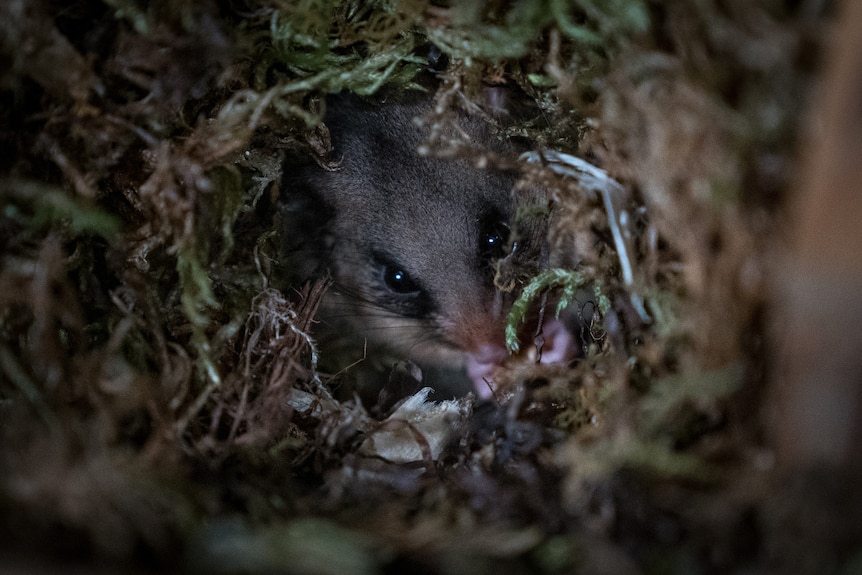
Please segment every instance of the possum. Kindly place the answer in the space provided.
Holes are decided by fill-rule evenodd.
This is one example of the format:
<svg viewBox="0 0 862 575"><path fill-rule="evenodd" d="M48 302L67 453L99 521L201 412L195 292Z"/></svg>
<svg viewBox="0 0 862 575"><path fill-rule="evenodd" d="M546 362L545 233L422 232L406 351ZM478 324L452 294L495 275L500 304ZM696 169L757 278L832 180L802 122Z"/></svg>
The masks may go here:
<svg viewBox="0 0 862 575"><path fill-rule="evenodd" d="M512 171L478 168L469 161L418 154L427 135L416 120L426 114L433 102L430 97L404 96L371 101L344 94L327 98L324 121L331 143L330 163L291 158L285 165L281 206L286 229L285 261L293 282L329 275L333 282L322 302L314 335L326 351L332 347L353 348L343 365L362 359L392 363L407 360L446 381L422 382L451 391L464 382L483 398L491 397L494 388L493 371L508 358L504 338L505 319L516 293L498 288L500 270L507 265L528 275L543 264L547 218L525 209L512 193L518 176ZM495 132L487 121L461 113L457 120L462 136L498 155L514 157L518 148ZM551 319L545 320L543 362L567 362L578 353L576 338L559 322ZM526 194L534 204L542 204L542 193ZM533 215L516 219L517 212Z"/></svg>

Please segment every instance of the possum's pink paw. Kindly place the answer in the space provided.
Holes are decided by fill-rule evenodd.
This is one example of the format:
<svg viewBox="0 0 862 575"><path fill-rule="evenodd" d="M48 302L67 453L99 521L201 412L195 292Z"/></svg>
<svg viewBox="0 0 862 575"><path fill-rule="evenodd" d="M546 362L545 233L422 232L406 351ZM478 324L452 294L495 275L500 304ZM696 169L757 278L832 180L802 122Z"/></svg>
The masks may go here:
<svg viewBox="0 0 862 575"><path fill-rule="evenodd" d="M559 319L551 318L544 321L541 338L541 356L540 363L545 364L565 364L569 362L577 356L579 351L577 345L576 339L565 325ZM536 345L540 344L537 340Z"/></svg>
<svg viewBox="0 0 862 575"><path fill-rule="evenodd" d="M544 321L541 335L533 344L541 346L540 364L566 364L579 355L576 339L564 324L559 319L551 318ZM504 347L493 345L482 345L479 350L468 355L467 368L468 374L480 399L486 399L491 398L496 387L493 377L495 370L508 358L508 353ZM534 359L538 356L537 350L534 346L527 356Z"/></svg>

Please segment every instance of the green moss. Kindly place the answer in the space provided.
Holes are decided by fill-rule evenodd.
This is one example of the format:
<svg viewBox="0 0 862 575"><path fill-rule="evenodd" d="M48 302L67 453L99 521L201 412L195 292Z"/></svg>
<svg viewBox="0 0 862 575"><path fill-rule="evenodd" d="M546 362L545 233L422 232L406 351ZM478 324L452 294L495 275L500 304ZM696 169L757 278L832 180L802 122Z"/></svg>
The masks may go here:
<svg viewBox="0 0 862 575"><path fill-rule="evenodd" d="M578 290L592 283L598 312L602 314L606 313L610 306L610 300L603 292L599 283L591 280L584 274L577 271L557 268L542 271L525 286L509 312L505 334L507 347L510 352L517 353L520 347L517 335L518 331L518 326L525 318L530 308L545 290L555 288L559 290L558 295L559 299L555 312L556 317L573 302Z"/></svg>
<svg viewBox="0 0 862 575"><path fill-rule="evenodd" d="M28 180L4 178L0 180L0 200L2 200L2 216L28 229L33 233L52 228L66 228L70 234L96 234L110 241L117 241L121 224L115 216L98 207L93 201L71 195L63 189L34 180Z"/></svg>

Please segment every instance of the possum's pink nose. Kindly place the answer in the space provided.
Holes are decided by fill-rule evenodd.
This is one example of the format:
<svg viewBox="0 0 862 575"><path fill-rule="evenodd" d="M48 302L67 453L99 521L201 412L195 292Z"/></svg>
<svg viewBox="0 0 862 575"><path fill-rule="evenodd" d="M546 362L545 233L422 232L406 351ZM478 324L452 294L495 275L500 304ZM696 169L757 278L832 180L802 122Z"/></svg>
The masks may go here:
<svg viewBox="0 0 862 575"><path fill-rule="evenodd" d="M493 380L493 373L497 367L501 365L508 355L507 350L503 347L492 345L481 345L476 352L472 353L468 356L467 367L468 374L473 384L479 398L484 399L492 397L495 388Z"/></svg>
<svg viewBox="0 0 862 575"><path fill-rule="evenodd" d="M473 383L479 398L484 399L491 398L496 387L493 379L494 371L508 358L508 351L500 345L484 344L468 356L467 367L468 374ZM547 364L566 364L578 355L576 339L560 320L553 318L547 318L543 324L541 342L537 341L531 343L541 344L541 352L540 363Z"/></svg>

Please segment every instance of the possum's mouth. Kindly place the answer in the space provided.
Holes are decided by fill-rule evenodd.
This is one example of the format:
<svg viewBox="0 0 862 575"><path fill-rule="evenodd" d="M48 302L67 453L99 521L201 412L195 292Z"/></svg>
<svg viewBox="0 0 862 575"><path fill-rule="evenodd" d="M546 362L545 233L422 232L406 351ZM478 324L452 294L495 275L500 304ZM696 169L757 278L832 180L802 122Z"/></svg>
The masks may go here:
<svg viewBox="0 0 862 575"><path fill-rule="evenodd" d="M528 357L539 363L546 364L567 364L577 356L579 351L578 343L576 338L560 319L549 318L544 321L541 334L530 351ZM493 397L496 386L494 380L494 373L508 358L509 354L505 348L491 345L487 345L468 355L467 366L467 371L478 396L484 400Z"/></svg>

